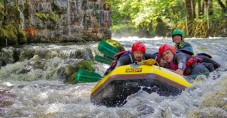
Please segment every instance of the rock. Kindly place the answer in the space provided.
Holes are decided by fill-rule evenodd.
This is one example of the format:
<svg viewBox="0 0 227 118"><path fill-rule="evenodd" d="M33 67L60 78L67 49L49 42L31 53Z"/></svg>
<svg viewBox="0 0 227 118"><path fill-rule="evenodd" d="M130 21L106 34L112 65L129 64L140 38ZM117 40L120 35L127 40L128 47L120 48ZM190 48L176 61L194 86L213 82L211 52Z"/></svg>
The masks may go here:
<svg viewBox="0 0 227 118"><path fill-rule="evenodd" d="M2 63L0 64L4 65L4 63L7 64L16 62L15 61L14 57L14 53L15 49L12 47L5 47L7 48L2 48L0 52L0 60Z"/></svg>

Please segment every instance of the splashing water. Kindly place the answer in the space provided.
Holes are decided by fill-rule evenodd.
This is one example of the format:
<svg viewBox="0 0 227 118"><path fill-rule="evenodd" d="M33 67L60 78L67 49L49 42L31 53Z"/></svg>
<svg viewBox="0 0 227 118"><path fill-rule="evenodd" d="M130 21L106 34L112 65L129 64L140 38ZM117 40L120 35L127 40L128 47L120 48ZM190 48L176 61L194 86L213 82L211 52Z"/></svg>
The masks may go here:
<svg viewBox="0 0 227 118"><path fill-rule="evenodd" d="M12 64L8 64L0 69L0 94L1 94L0 99L6 102L0 106L0 116L5 117L63 117L67 118L78 117L91 117L104 118L108 117L113 118L130 117L134 118L135 117L143 118L160 117L168 118L172 117L176 118L193 117L227 117L227 73L223 70L227 68L227 39L184 39L193 45L195 52L205 52L212 55L213 59L217 61L222 65L222 69L217 72L213 72L207 77L201 76L196 79L193 87L189 88L180 95L176 96L170 96L168 97L160 96L156 93L149 94L145 92L141 91L136 94L129 96L127 100L128 101L123 107L108 108L104 106L95 106L90 101L90 92L96 83L81 83L73 85L63 83L56 72L56 69L67 64L70 64L71 60L78 60L70 57L66 58L55 57L45 60L40 60L45 64L44 68L33 68L38 65L35 59L26 60ZM171 39L151 38L153 39L143 38L132 37L126 38L117 39L129 50L133 42L139 40L145 43L148 48L148 52L155 53L158 49L160 45L164 43L173 44ZM95 63L96 71L103 75L106 68L106 65ZM57 47L49 45L50 46L43 46L51 50ZM62 46L62 47L67 49L68 45ZM1 92L3 90L7 90L7 92Z"/></svg>

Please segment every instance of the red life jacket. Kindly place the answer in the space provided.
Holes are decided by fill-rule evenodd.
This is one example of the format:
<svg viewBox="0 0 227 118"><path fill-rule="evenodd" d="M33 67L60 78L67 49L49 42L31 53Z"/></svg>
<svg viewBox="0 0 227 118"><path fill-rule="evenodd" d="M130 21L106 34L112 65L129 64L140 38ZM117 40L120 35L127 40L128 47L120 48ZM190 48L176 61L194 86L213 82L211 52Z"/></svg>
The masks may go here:
<svg viewBox="0 0 227 118"><path fill-rule="evenodd" d="M184 72L184 75L189 75L191 72L191 68L194 64L202 62L202 59L197 57L192 57L188 59L186 63L186 68ZM168 69L175 70L179 69L178 68L178 64L174 63L173 59L169 64L168 67Z"/></svg>

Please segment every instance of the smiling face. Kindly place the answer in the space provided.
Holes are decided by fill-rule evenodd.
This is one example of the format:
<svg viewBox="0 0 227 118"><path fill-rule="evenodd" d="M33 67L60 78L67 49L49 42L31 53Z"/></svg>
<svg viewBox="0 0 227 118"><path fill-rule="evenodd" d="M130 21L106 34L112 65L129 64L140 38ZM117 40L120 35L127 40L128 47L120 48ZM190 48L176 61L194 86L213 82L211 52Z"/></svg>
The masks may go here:
<svg viewBox="0 0 227 118"><path fill-rule="evenodd" d="M133 57L135 60L136 61L142 61L140 60L144 57L144 53L139 51L133 51L132 53Z"/></svg>
<svg viewBox="0 0 227 118"><path fill-rule="evenodd" d="M182 40L182 39L181 35L176 35L171 38L173 38L173 42L177 44L179 44Z"/></svg>
<svg viewBox="0 0 227 118"><path fill-rule="evenodd" d="M174 56L172 52L170 51L172 50L166 50L166 51L162 53L162 56L163 60L167 62L168 63L169 63L173 60L173 56Z"/></svg>

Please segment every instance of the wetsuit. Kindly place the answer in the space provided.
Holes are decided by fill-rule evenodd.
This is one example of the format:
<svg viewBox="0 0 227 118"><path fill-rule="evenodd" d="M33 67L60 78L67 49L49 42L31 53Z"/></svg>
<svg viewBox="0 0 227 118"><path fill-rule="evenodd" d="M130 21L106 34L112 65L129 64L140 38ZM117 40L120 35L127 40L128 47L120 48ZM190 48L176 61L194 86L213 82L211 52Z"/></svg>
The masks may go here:
<svg viewBox="0 0 227 118"><path fill-rule="evenodd" d="M119 55L121 56L114 61L117 61L112 63L112 64L107 70L104 75L106 75L111 72L114 68L125 65L128 65L136 62L130 52L126 51L128 52L123 53L125 54ZM144 57L143 57L141 61L143 60L150 59L155 59L155 55L151 54L147 54L146 52Z"/></svg>
<svg viewBox="0 0 227 118"><path fill-rule="evenodd" d="M208 55L204 54L197 54L196 57L198 57L202 59L202 64L207 67L210 72L211 72L219 68L221 65L215 61L211 59L212 57Z"/></svg>
<svg viewBox="0 0 227 118"><path fill-rule="evenodd" d="M207 54L203 53L199 53L201 54L197 54L196 57L198 57L202 59L202 64L211 72L215 70L221 66L220 64L210 58L213 58ZM189 51L185 53L192 55L194 54L193 49L190 43L182 41L183 42L181 42L177 45L175 45L175 48L178 50L180 50Z"/></svg>
<svg viewBox="0 0 227 118"><path fill-rule="evenodd" d="M174 56L172 61L168 64L168 68L172 70L176 70L179 69L183 71L184 73L184 75L193 75L197 74L206 73L210 71L201 63L197 63L191 55L186 54L179 51L174 55ZM190 63L190 60L194 60L194 62L192 63Z"/></svg>
<svg viewBox="0 0 227 118"><path fill-rule="evenodd" d="M178 50L183 49L181 50L186 50L191 52L194 53L193 49L190 43L182 41L180 43L175 45L175 48Z"/></svg>

